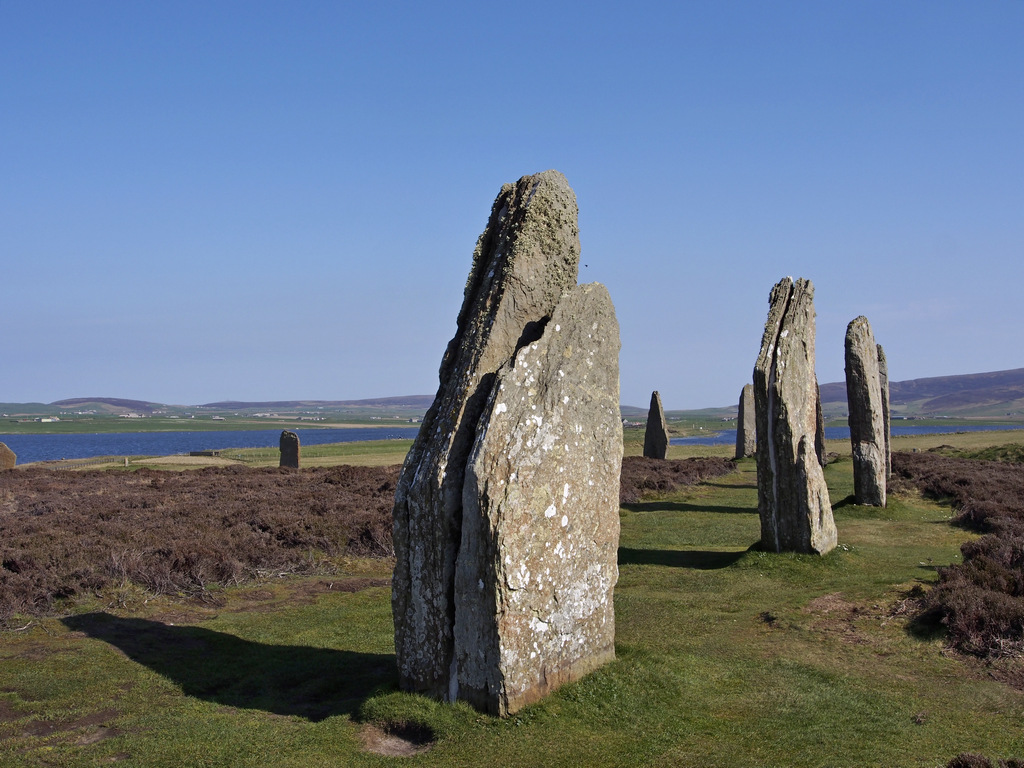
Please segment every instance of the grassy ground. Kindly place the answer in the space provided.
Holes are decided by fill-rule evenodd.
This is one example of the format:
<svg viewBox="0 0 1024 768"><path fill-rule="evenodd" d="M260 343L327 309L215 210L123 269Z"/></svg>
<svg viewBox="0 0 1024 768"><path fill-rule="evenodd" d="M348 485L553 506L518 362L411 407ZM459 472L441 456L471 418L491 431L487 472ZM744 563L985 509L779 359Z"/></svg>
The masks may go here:
<svg viewBox="0 0 1024 768"><path fill-rule="evenodd" d="M758 537L754 462L739 462L739 472L667 498L630 505L622 510L616 661L505 721L396 691L387 561L353 560L339 564L344 576L277 579L215 593L206 605L151 599L129 584L76 607L62 619L46 619L0 636L0 765L88 766L114 762L145 766L384 766L399 762L365 750L365 744L380 743L389 723L414 723L435 745L404 762L427 766L868 766L940 766L964 750L1000 757L1024 756L1024 694L994 679L989 668L945 654L942 637L914 632L905 609L911 588L935 581L935 567L957 561L966 533L948 525L950 510L916 497L895 497L884 511L852 506L851 462L842 458L826 470L842 546L825 558L768 554L748 550ZM1013 441L1003 432L988 443Z"/></svg>

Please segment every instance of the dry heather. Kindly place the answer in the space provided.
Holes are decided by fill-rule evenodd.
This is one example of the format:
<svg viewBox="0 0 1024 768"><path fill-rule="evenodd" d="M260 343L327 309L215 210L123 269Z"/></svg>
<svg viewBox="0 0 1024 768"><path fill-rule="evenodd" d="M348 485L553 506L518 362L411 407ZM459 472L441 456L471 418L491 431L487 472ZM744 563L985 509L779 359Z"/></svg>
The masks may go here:
<svg viewBox="0 0 1024 768"><path fill-rule="evenodd" d="M916 486L924 495L943 500L950 500L955 511L954 523L986 535L962 546L963 563L939 570L939 583L928 595L927 606L947 626L951 644L960 650L980 656L1016 655L1024 651L1024 464L957 458L926 453L893 453L893 472L898 480Z"/></svg>
<svg viewBox="0 0 1024 768"><path fill-rule="evenodd" d="M29 468L5 473L0 488L0 626L16 613L39 614L51 611L58 600L132 583L159 594L204 594L210 586L240 583L266 573L309 571L322 565L323 556L392 556L391 515L399 467L338 467L295 470L230 466L180 472L146 470L78 472ZM725 459L653 460L636 457L624 460L621 489L622 501L635 501L647 492L664 492L733 470L733 464Z"/></svg>
<svg viewBox="0 0 1024 768"><path fill-rule="evenodd" d="M297 471L233 467L182 472L79 472L30 469L5 473L0 488L0 624L16 612L45 613L56 600L130 581L158 593L202 593L209 585L239 583L262 572L309 570L320 555L334 556L346 552L380 557L391 553L391 514L397 467L343 467Z"/></svg>
<svg viewBox="0 0 1024 768"><path fill-rule="evenodd" d="M620 504L638 503L644 495L663 494L671 492L682 486L694 485L710 478L730 473L735 471L735 465L731 460L717 457L695 458L676 460L664 460L632 456L623 458L620 485Z"/></svg>

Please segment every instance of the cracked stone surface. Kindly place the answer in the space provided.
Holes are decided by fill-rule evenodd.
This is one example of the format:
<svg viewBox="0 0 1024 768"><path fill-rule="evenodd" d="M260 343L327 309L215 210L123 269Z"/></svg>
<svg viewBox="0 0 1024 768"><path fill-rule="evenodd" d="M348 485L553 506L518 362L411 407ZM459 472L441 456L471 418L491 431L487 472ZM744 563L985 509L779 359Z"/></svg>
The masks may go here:
<svg viewBox="0 0 1024 768"><path fill-rule="evenodd" d="M546 171L503 186L493 205L487 225L477 244L455 332L441 362L438 392L404 464L396 492L393 529L396 558L392 595L396 650L401 688L440 698L456 698L454 627L456 623L455 572L462 539L463 491L467 461L477 435L478 424L501 367L510 361L518 350L539 340L558 301L576 285L580 252L575 194L558 171Z"/></svg>
<svg viewBox="0 0 1024 768"><path fill-rule="evenodd" d="M815 323L812 282L804 279L783 278L771 291L768 316L754 373L758 483L758 504L761 523L761 546L768 551L826 554L836 546L837 536L829 497L816 447L818 388L814 369Z"/></svg>
<svg viewBox="0 0 1024 768"><path fill-rule="evenodd" d="M622 429L619 408L619 331L612 302L605 287L596 283L577 287L558 304L540 339L522 348L512 362L499 371L467 469L463 500L464 517L455 586L457 697L494 714L505 715L539 699L559 685L578 678L614 657L613 589L616 583L619 528L619 476L622 458Z"/></svg>
<svg viewBox="0 0 1024 768"><path fill-rule="evenodd" d="M879 349L867 318L860 315L848 324L845 340L845 368L854 475L854 493L857 504L885 507L886 503L886 440L885 417L879 369Z"/></svg>

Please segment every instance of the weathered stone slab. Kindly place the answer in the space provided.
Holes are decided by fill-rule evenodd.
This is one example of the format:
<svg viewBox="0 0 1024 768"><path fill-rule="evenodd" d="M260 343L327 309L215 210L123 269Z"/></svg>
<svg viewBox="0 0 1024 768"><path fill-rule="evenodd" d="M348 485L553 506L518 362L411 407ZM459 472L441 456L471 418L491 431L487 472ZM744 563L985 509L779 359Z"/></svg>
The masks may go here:
<svg viewBox="0 0 1024 768"><path fill-rule="evenodd" d="M753 456L756 451L756 434L753 384L745 384L741 391L738 406L737 428L735 458L741 458Z"/></svg>
<svg viewBox="0 0 1024 768"><path fill-rule="evenodd" d="M484 414L466 473L461 544L455 581L457 697L496 715L509 714L614 658L614 615L612 593L616 583L622 438L618 378L619 331L612 302L605 287L597 283L577 287L558 304L540 339L522 348L513 362L501 369Z"/></svg>
<svg viewBox="0 0 1024 768"><path fill-rule="evenodd" d="M668 429L659 392L655 390L652 394L646 425L643 456L648 458L665 459L669 442Z"/></svg>
<svg viewBox="0 0 1024 768"><path fill-rule="evenodd" d="M301 451L299 438L297 434L291 431L283 430L280 436L279 444L280 452L280 459L279 466L289 468L299 468Z"/></svg>
<svg viewBox="0 0 1024 768"><path fill-rule="evenodd" d="M885 507L886 502L886 447L882 398L879 371L878 347L866 316L859 316L849 323L845 339L845 368L854 476L854 496L857 504Z"/></svg>
<svg viewBox="0 0 1024 768"><path fill-rule="evenodd" d="M0 442L0 470L13 469L16 465L16 454L4 443Z"/></svg>
<svg viewBox="0 0 1024 768"><path fill-rule="evenodd" d="M890 404L889 382L887 364L887 360L882 345L877 345L878 358L879 379L882 398L883 426L885 445L885 470L886 482L891 476L891 427Z"/></svg>
<svg viewBox="0 0 1024 768"><path fill-rule="evenodd" d="M758 502L761 525L761 546L767 550L825 554L836 546L836 532L828 492L816 450L816 423L817 383L814 371L815 315L813 304L813 286L809 280L784 278L771 290L769 312L754 373L754 390L757 434Z"/></svg>
<svg viewBox="0 0 1024 768"><path fill-rule="evenodd" d="M401 688L449 699L455 683L453 632L455 624L454 575L461 539L463 487L466 463L476 435L476 428L499 368L522 346L538 339L559 298L576 285L579 256L576 198L564 177L556 171L547 171L503 186L492 208L489 223L477 243L457 327L441 363L439 389L404 464L396 492L393 529L396 558L392 594L396 651Z"/></svg>

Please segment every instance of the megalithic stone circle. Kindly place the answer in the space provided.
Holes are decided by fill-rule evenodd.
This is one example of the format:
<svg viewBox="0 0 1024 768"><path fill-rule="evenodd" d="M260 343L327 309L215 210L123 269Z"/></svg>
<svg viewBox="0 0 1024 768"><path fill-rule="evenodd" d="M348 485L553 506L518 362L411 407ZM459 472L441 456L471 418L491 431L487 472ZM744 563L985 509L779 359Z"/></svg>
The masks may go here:
<svg viewBox="0 0 1024 768"><path fill-rule="evenodd" d="M540 339L525 346L498 372L467 467L463 499L462 535L455 580L457 690L452 696L498 716L509 714L614 658L613 589L618 576L619 483L622 455L622 430L618 391L619 331L612 302L605 287L596 283L577 287L559 302Z"/></svg>
<svg viewBox="0 0 1024 768"><path fill-rule="evenodd" d="M279 463L279 467L286 468L299 468L301 452L299 438L297 434L288 430L283 430L280 436L279 443L280 456Z"/></svg>
<svg viewBox="0 0 1024 768"><path fill-rule="evenodd" d="M753 456L756 450L756 438L755 415L753 384L747 384L742 388L738 404L738 411L735 459Z"/></svg>
<svg viewBox="0 0 1024 768"><path fill-rule="evenodd" d="M829 496L815 446L817 386L814 370L815 320L812 282L803 279L784 278L771 290L768 315L753 378L757 440L758 507L761 523L761 547L770 551L825 554L835 547L837 538Z"/></svg>
<svg viewBox="0 0 1024 768"><path fill-rule="evenodd" d="M882 345L877 344L879 377L882 400L884 438L885 442L885 470L886 482L891 476L891 426L889 380L888 375L887 360Z"/></svg>
<svg viewBox="0 0 1024 768"><path fill-rule="evenodd" d="M396 492L393 529L396 560L392 593L396 651L401 688L448 700L462 697L499 714L530 699L535 693L495 689L493 666L478 674L476 652L456 643L456 627L469 625L459 621L459 609L479 612L479 598L468 587L504 597L493 580L500 572L480 559L489 546L518 558L524 545L510 536L534 537L549 505L524 508L488 501L501 487L516 488L519 469L509 468L509 476L491 476L477 467L469 484L466 470L471 455L488 456L486 446L501 440L493 419L512 411L513 403L491 399L510 373L498 373L521 349L526 356L551 333L576 334L573 318L550 324L560 300L576 286L579 255L576 197L561 173L548 171L503 186L476 248L456 331L441 362L439 390L403 466ZM563 389L557 392L548 386L533 397L529 416L550 425L554 417L548 407L580 395L568 358L555 375ZM544 659L532 663L556 679L563 669L579 670L585 665ZM469 648L487 649L489 665L502 658L492 642L473 640ZM540 368L524 381L520 404L542 379ZM511 607L494 605L487 627L499 626L497 643L503 643L498 609ZM456 573L483 573L474 584L465 578L457 584ZM562 350L569 357L584 353L585 344ZM571 425L588 433L591 423L579 419ZM482 676L487 680L485 693L474 693ZM466 521L465 497L472 501L470 523ZM538 489L528 501L538 503L543 494ZM498 515L483 528L481 516ZM594 437L577 435L574 442L593 441ZM597 366L601 358L588 355L589 364ZM532 614L534 621L550 624L542 616ZM466 497L468 485L478 489ZM563 591L560 599L576 599ZM476 625L478 633L493 631ZM549 494L564 493L561 485Z"/></svg>
<svg viewBox="0 0 1024 768"><path fill-rule="evenodd" d="M845 340L845 369L854 477L854 496L857 504L885 507L886 503L886 446L884 420L884 411L879 373L879 354L871 327L866 317L860 315L848 324Z"/></svg>
<svg viewBox="0 0 1024 768"><path fill-rule="evenodd" d="M643 456L648 458L665 459L669 442L668 429L659 392L655 390L652 394L646 425L643 452Z"/></svg>

